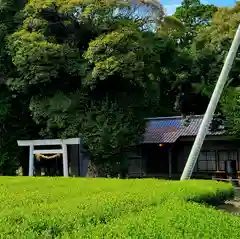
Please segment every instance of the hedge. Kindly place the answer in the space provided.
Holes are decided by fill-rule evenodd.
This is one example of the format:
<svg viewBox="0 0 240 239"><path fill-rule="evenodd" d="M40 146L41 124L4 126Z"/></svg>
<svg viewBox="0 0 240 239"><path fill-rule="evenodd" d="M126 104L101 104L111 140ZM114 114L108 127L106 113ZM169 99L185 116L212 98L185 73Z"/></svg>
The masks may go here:
<svg viewBox="0 0 240 239"><path fill-rule="evenodd" d="M239 224L240 218L215 209L206 203L213 205L223 200L233 197L233 189L230 184L211 181L192 180L183 182L175 181L166 181L149 179L137 180L102 179L54 178L0 177L1 190L0 199L0 238L62 238L66 239L85 238L208 238L237 238L240 234Z"/></svg>

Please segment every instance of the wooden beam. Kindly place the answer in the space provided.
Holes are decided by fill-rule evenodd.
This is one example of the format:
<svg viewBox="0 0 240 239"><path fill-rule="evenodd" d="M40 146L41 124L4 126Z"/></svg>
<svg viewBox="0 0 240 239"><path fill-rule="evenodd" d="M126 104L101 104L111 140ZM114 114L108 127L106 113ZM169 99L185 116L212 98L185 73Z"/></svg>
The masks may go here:
<svg viewBox="0 0 240 239"><path fill-rule="evenodd" d="M205 139L205 141L229 141L230 137L229 139L229 136L225 135L207 135ZM179 136L179 141L184 142L193 142L195 138L195 135L194 137L192 136L181 136L180 138Z"/></svg>
<svg viewBox="0 0 240 239"><path fill-rule="evenodd" d="M17 140L18 146L31 146L29 145L38 146L55 145L60 145L64 144L69 145L75 145L80 144L80 138L71 138L67 139L50 139L32 140Z"/></svg>
<svg viewBox="0 0 240 239"><path fill-rule="evenodd" d="M43 149L39 150L35 150L34 149L33 154L62 154L63 152L63 150L61 149L51 149L49 150Z"/></svg>
<svg viewBox="0 0 240 239"><path fill-rule="evenodd" d="M62 140L62 143L68 145L76 145L80 144L81 139L79 138L68 138L70 139L66 139Z"/></svg>

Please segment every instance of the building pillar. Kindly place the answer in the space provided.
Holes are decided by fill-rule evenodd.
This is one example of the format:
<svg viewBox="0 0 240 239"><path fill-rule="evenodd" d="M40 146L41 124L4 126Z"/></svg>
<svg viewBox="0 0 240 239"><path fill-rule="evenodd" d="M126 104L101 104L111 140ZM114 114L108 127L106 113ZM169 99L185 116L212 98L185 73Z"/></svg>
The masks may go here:
<svg viewBox="0 0 240 239"><path fill-rule="evenodd" d="M31 176L33 176L34 166L34 157L33 150L34 152L34 147L35 146L31 145L29 147L29 171L28 175Z"/></svg>
<svg viewBox="0 0 240 239"><path fill-rule="evenodd" d="M79 158L79 146L77 145L71 145L67 146L68 148L68 165L70 161L71 175L76 177L81 175L80 174L79 167L80 169L79 163L80 165Z"/></svg>
<svg viewBox="0 0 240 239"><path fill-rule="evenodd" d="M237 170L240 171L240 150L238 147L237 152Z"/></svg>
<svg viewBox="0 0 240 239"><path fill-rule="evenodd" d="M168 157L169 171L169 178L173 177L172 176L172 150L170 147Z"/></svg>
<svg viewBox="0 0 240 239"><path fill-rule="evenodd" d="M63 175L64 177L68 177L69 176L68 169L68 159L67 150L67 146L66 144L62 144L63 156Z"/></svg>

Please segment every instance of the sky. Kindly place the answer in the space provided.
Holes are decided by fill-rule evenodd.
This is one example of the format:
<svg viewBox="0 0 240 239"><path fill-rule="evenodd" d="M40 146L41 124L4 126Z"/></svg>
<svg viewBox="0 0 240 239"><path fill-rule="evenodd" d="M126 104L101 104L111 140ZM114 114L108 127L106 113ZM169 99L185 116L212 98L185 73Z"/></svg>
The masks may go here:
<svg viewBox="0 0 240 239"><path fill-rule="evenodd" d="M164 7L166 10L168 15L172 15L175 11L175 9L179 6L180 6L182 0L160 0L160 1L164 6ZM213 4L217 6L233 6L235 4L236 0L202 0L201 2L205 4Z"/></svg>

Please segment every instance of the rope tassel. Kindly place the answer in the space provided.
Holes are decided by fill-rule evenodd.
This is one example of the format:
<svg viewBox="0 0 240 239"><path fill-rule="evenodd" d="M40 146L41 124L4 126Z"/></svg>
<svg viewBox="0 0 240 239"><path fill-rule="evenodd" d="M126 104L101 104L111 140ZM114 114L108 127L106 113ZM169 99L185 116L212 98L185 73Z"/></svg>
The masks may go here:
<svg viewBox="0 0 240 239"><path fill-rule="evenodd" d="M39 160L42 158L47 159L51 159L55 158L60 157L61 154L57 154L50 156L49 156L42 154L36 154L36 159Z"/></svg>

